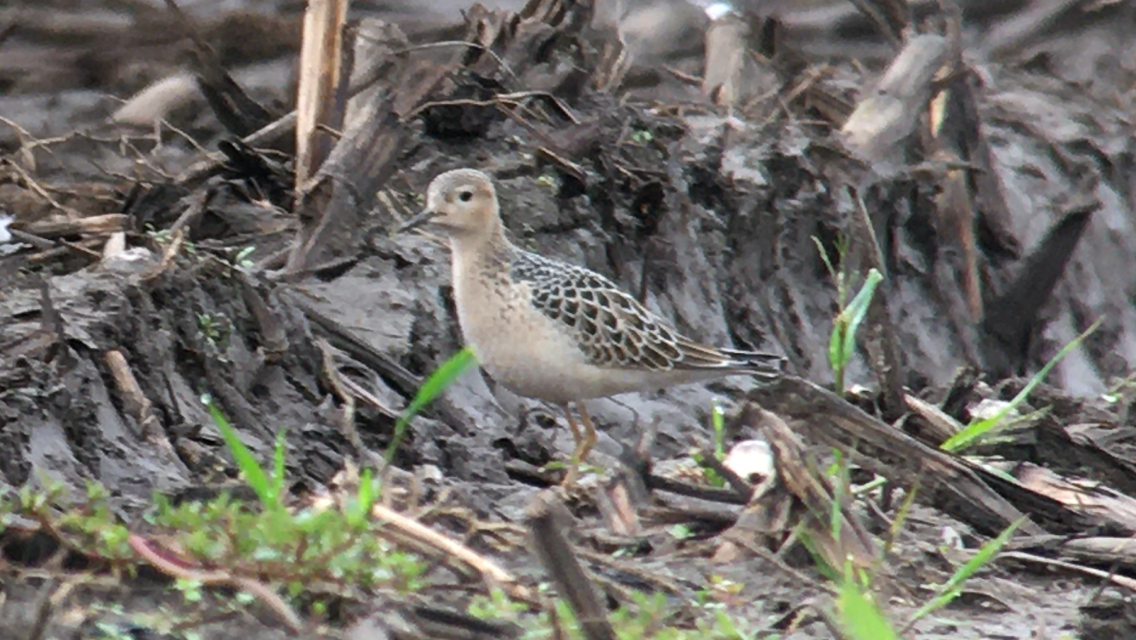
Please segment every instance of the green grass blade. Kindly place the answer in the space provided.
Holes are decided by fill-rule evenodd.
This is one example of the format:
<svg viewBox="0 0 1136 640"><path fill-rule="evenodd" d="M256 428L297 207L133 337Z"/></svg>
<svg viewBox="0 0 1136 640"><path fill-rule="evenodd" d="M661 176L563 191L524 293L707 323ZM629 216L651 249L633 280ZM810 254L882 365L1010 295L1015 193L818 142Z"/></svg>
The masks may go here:
<svg viewBox="0 0 1136 640"><path fill-rule="evenodd" d="M916 483L907 491L903 501L897 511L889 530L882 554L881 559L885 558L891 555L894 544L903 528L915 504L916 497L921 487L921 480L917 479Z"/></svg>
<svg viewBox="0 0 1136 640"><path fill-rule="evenodd" d="M1011 411L1016 409L1028 396L1047 376L1052 368L1058 363L1070 352L1078 346L1099 327L1102 320L1098 319L1087 329L1067 344L1040 370L1034 375L1026 385L1009 403L993 416L983 420L973 422L961 431L950 437L939 446L942 450L950 452L958 452L970 446L997 427Z"/></svg>
<svg viewBox="0 0 1136 640"><path fill-rule="evenodd" d="M847 325L843 314L839 314L835 317L833 329L830 334L830 338L828 348L828 358L830 366L834 371L843 369L846 365L846 361L843 356L843 346L845 339ZM841 383L835 391L843 394L842 384Z"/></svg>
<svg viewBox="0 0 1136 640"><path fill-rule="evenodd" d="M837 276L837 272L823 244L819 238L815 235L810 237L817 248L818 253L826 267L831 278L835 280Z"/></svg>
<svg viewBox="0 0 1136 640"><path fill-rule="evenodd" d="M359 482L358 493L354 502L347 511L348 522L352 527L360 528L366 523L378 494L376 483L371 468L365 468L361 474Z"/></svg>
<svg viewBox="0 0 1136 640"><path fill-rule="evenodd" d="M838 608L841 624L848 637L858 640L898 640L898 635L888 619L869 595L854 574L854 571L849 564L841 581L838 599Z"/></svg>
<svg viewBox="0 0 1136 640"><path fill-rule="evenodd" d="M240 439L228 420L220 409L209 395L205 394L202 399L222 436L228 449L249 485L256 493L266 507L274 503L273 491L266 473L249 450Z"/></svg>
<svg viewBox="0 0 1136 640"><path fill-rule="evenodd" d="M957 569L948 581L939 589L939 594L923 605L912 617L910 624L925 616L935 610L948 604L961 594L963 585L970 578L980 569L991 562L995 556L1006 544L1011 538L1016 529L1027 519L1023 516L1008 527L996 537L982 546L969 561Z"/></svg>
<svg viewBox="0 0 1136 640"><path fill-rule="evenodd" d="M271 506L274 508L280 506L284 490L285 483L286 439L286 428L282 427L277 434L273 455L273 476L270 484L273 493Z"/></svg>
<svg viewBox="0 0 1136 640"><path fill-rule="evenodd" d="M718 460L722 460L726 457L725 444L725 434L724 411L718 401L714 400L711 406L711 420L714 437L714 452Z"/></svg>
<svg viewBox="0 0 1136 640"><path fill-rule="evenodd" d="M993 445L1003 441L1013 441L1013 436L1003 437L1005 433L1012 431L1022 425L1032 425L1037 423L1052 411L1052 407L1047 406L1027 414L1011 418L1004 414L1003 419L986 426L986 430L978 435L975 440L965 444L963 448L981 445Z"/></svg>
<svg viewBox="0 0 1136 640"><path fill-rule="evenodd" d="M476 365L476 357L470 348L466 347L445 362L427 378L408 406L396 422L394 436L384 455L387 464L391 461L404 435L410 420L426 406L444 392L445 389L470 368Z"/></svg>
<svg viewBox="0 0 1136 640"><path fill-rule="evenodd" d="M841 346L841 355L842 361L845 365L850 361L855 350L857 329L865 319L876 289L883 278L879 271L873 268L869 270L866 281L857 294L842 313L846 316L847 325L843 338L844 342Z"/></svg>

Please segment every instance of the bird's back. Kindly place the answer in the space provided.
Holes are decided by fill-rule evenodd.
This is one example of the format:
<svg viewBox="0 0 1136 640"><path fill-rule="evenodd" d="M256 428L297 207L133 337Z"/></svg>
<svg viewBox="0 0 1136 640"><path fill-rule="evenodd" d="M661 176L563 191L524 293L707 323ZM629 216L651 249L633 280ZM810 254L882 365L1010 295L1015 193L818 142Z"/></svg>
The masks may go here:
<svg viewBox="0 0 1136 640"><path fill-rule="evenodd" d="M588 364L601 368L638 370L659 373L672 372L680 378L685 374L697 379L718 375L747 374L768 378L779 375L784 359L774 354L718 348L700 344L684 336L607 278L591 270L515 248L510 262L513 281L527 285L531 292L530 302L535 309L554 322L575 339Z"/></svg>

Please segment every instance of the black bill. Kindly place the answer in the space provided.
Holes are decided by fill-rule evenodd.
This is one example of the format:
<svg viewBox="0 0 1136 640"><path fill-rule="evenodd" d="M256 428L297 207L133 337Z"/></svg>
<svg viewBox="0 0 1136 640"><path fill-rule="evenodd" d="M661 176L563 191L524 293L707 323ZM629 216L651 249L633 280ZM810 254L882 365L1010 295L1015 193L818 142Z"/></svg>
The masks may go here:
<svg viewBox="0 0 1136 640"><path fill-rule="evenodd" d="M394 231L395 235L400 234L425 225L437 215L434 211L424 210L407 220Z"/></svg>

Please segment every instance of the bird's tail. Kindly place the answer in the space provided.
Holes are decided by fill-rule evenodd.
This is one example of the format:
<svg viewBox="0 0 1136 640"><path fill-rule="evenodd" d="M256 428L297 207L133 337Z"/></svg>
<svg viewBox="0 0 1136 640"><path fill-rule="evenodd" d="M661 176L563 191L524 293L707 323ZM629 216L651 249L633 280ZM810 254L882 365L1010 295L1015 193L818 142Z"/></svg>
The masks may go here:
<svg viewBox="0 0 1136 640"><path fill-rule="evenodd" d="M787 362L786 358L776 354L722 348L721 353L735 361L738 372L750 374L760 379L772 380L781 376L784 372L784 368Z"/></svg>

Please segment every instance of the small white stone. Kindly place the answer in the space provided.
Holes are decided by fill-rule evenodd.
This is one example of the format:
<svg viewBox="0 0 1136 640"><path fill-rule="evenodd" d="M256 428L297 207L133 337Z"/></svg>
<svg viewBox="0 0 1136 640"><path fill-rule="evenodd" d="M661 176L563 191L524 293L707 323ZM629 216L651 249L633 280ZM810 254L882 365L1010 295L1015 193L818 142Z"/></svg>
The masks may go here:
<svg viewBox="0 0 1136 640"><path fill-rule="evenodd" d="M126 275L139 274L157 264L152 252L144 247L133 247L104 258L101 262L102 267L107 271Z"/></svg>
<svg viewBox="0 0 1136 640"><path fill-rule="evenodd" d="M8 214L0 214L0 256L10 255L27 246L26 244L12 241L13 237L9 229L10 224L16 219Z"/></svg>
<svg viewBox="0 0 1136 640"><path fill-rule="evenodd" d="M1007 407L1011 404L1006 401L990 399L984 399L969 409L972 420L984 420L992 418L996 416ZM1016 409L1012 409L1004 416L1006 420L1012 420L1021 417L1021 413Z"/></svg>
<svg viewBox="0 0 1136 640"><path fill-rule="evenodd" d="M762 439L750 439L736 443L723 461L723 466L744 480L755 480L760 481L771 476L775 473L775 463L772 450L768 442Z"/></svg>

